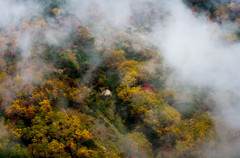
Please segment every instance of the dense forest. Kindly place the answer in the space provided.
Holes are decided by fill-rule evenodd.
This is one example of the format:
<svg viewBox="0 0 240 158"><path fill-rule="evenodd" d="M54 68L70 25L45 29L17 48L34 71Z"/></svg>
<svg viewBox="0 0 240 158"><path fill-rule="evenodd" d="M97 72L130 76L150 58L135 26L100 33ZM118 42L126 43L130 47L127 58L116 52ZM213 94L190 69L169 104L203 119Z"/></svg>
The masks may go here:
<svg viewBox="0 0 240 158"><path fill-rule="evenodd" d="M6 2L0 0L3 7L16 6L7 10L20 18L13 20L8 17L0 18L0 118L0 158L15 158L35 157L39 158L56 157L90 158L95 157L148 158L195 158L216 157L222 148L218 146L225 141L217 130L216 120L212 117L218 103L222 101L214 98L215 88L184 83L178 78L178 72L166 62L161 49L145 36L154 30L155 24L175 18L166 13L161 5L154 5L160 1L132 1L138 8L133 10L126 26L121 26L122 22L113 24L108 19L116 19L121 11L109 16L103 15L105 7L100 12L97 8L107 1L92 3L90 7L77 11L72 7L68 7L68 1L60 0L34 0L30 1L18 0L13 0ZM199 0L184 0L184 6L196 17L204 16L210 25L218 25L220 29L226 24L234 24L235 31L225 34L220 38L228 43L238 43L240 34L240 4L236 2ZM28 4L41 6L41 11L33 13ZM26 15L21 16L21 5L26 5L28 10ZM238 157L240 153L225 153L225 157ZM237 139L234 133L232 139ZM119 5L117 1L111 3Z"/></svg>

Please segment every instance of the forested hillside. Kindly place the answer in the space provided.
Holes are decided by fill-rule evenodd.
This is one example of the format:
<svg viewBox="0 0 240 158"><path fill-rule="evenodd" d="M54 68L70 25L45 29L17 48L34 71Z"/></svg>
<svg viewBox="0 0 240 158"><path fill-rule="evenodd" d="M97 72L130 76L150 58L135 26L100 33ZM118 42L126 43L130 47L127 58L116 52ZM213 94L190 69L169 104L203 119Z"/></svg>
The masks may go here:
<svg viewBox="0 0 240 158"><path fill-rule="evenodd" d="M41 158L52 157L74 157L86 158L96 157L149 158L153 157L162 158L212 157L222 149L217 146L223 141L217 130L215 121L212 116L217 106L217 101L224 102L213 97L217 89L207 86L202 86L182 82L176 70L167 63L160 47L146 36L155 29L155 24L165 21L170 21L175 18L165 12L161 5L155 5L159 1L130 1L136 4L137 8L133 9L126 25L121 22L122 18L114 23L110 23L125 11L115 12L111 16L106 16L105 7L99 11L98 7L104 6L107 2L95 2L84 9L74 10L74 7L66 7L69 3L63 0L45 1L31 1L13 0L8 2L0 1L3 7L8 7L14 18L6 14L4 18L0 18L0 111L1 118L0 131L0 158L15 157L37 157ZM239 42L240 10L240 4L226 2L215 5L212 1L188 0L184 4L195 17L204 16L210 25L217 25L221 28L226 23L235 25L233 31L217 38L233 44ZM22 15L21 6L27 6L26 14ZM115 1L111 4L123 5ZM87 4L79 2L79 5L85 6ZM34 12L39 9L38 4L42 10ZM232 156L239 156L237 153Z"/></svg>

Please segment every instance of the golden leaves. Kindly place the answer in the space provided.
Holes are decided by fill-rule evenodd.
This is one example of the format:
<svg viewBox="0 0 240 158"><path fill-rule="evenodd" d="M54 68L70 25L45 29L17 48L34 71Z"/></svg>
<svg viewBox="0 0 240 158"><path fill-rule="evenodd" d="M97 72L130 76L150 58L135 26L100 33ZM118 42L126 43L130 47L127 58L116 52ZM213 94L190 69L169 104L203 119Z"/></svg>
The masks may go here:
<svg viewBox="0 0 240 158"><path fill-rule="evenodd" d="M81 132L78 128L75 133L74 137L82 142L86 142L88 140L93 138L92 134L88 131L85 129L82 131Z"/></svg>
<svg viewBox="0 0 240 158"><path fill-rule="evenodd" d="M179 111L174 108L169 106L165 107L163 111L160 113L166 117L168 122L172 124L172 123L176 123L180 121L181 119L181 114L178 112Z"/></svg>
<svg viewBox="0 0 240 158"><path fill-rule="evenodd" d="M43 101L39 103L40 107L40 112L45 112L46 113L52 111L52 107L50 105L50 100L45 99L44 101L43 99Z"/></svg>

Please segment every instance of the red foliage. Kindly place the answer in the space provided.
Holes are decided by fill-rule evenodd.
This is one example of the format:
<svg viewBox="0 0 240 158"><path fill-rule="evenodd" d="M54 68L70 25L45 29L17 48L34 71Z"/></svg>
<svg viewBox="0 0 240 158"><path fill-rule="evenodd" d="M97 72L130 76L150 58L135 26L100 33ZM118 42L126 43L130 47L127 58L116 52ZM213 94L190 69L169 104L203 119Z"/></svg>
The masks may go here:
<svg viewBox="0 0 240 158"><path fill-rule="evenodd" d="M110 64L113 62L109 59L106 59L107 63Z"/></svg>
<svg viewBox="0 0 240 158"><path fill-rule="evenodd" d="M78 86L75 82L74 84L73 82L72 87L77 87Z"/></svg>
<svg viewBox="0 0 240 158"><path fill-rule="evenodd" d="M16 118L14 117L16 116L12 115L7 116L12 120Z"/></svg>
<svg viewBox="0 0 240 158"><path fill-rule="evenodd" d="M102 70L99 70L99 73L104 75L106 73Z"/></svg>
<svg viewBox="0 0 240 158"><path fill-rule="evenodd" d="M13 121L10 123L16 125L18 123L17 119L16 121Z"/></svg>
<svg viewBox="0 0 240 158"><path fill-rule="evenodd" d="M169 152L169 148L165 146L163 146L162 149L163 150L167 152Z"/></svg>
<svg viewBox="0 0 240 158"><path fill-rule="evenodd" d="M154 86L150 84L144 83L143 85L143 89L146 90L151 91L149 92L155 93L157 91L155 87Z"/></svg>
<svg viewBox="0 0 240 158"><path fill-rule="evenodd" d="M11 57L15 57L16 55L16 53L7 52L6 54L5 52L5 56Z"/></svg>
<svg viewBox="0 0 240 158"><path fill-rule="evenodd" d="M192 12L193 12L197 13L199 10L200 9L196 6L194 6L191 8Z"/></svg>
<svg viewBox="0 0 240 158"><path fill-rule="evenodd" d="M76 105L76 108L80 110L81 111L84 109L80 106L82 105Z"/></svg>
<svg viewBox="0 0 240 158"><path fill-rule="evenodd" d="M1 106L0 105L0 110L4 111L5 109L5 107Z"/></svg>

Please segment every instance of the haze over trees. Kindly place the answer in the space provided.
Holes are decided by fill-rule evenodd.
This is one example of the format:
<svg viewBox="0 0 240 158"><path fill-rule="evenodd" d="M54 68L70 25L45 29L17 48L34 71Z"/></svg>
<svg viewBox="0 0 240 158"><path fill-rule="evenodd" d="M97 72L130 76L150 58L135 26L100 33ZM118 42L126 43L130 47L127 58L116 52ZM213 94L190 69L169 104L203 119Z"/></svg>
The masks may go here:
<svg viewBox="0 0 240 158"><path fill-rule="evenodd" d="M39 158L54 157L75 157L84 158L101 157L160 158L217 157L223 147L218 145L226 141L218 131L219 123L214 115L218 102L226 103L230 97L233 103L238 96L232 92L226 93L226 97L215 99L217 88L205 85L187 83L181 80L181 73L174 69L165 57L164 51L156 42L151 34L155 35L156 26L160 22L167 25L175 18L155 0L148 1L142 0L138 2L131 0L109 2L105 0L101 2L91 0L91 5L87 2L73 0L69 1L59 0L15 0L7 2L0 0L0 4L9 9L11 14L3 10L2 14L7 18L0 18L0 157L35 157ZM218 38L227 43L235 44L239 42L240 10L240 4L233 2L222 1L217 3L216 1L185 0L184 5L194 17L204 16L207 24L219 26L219 30L227 24L231 25L231 32L224 33ZM225 157L237 157L240 153L236 149L226 150ZM234 131L231 138L239 141L239 136ZM135 4L132 10L128 8L130 4Z"/></svg>

